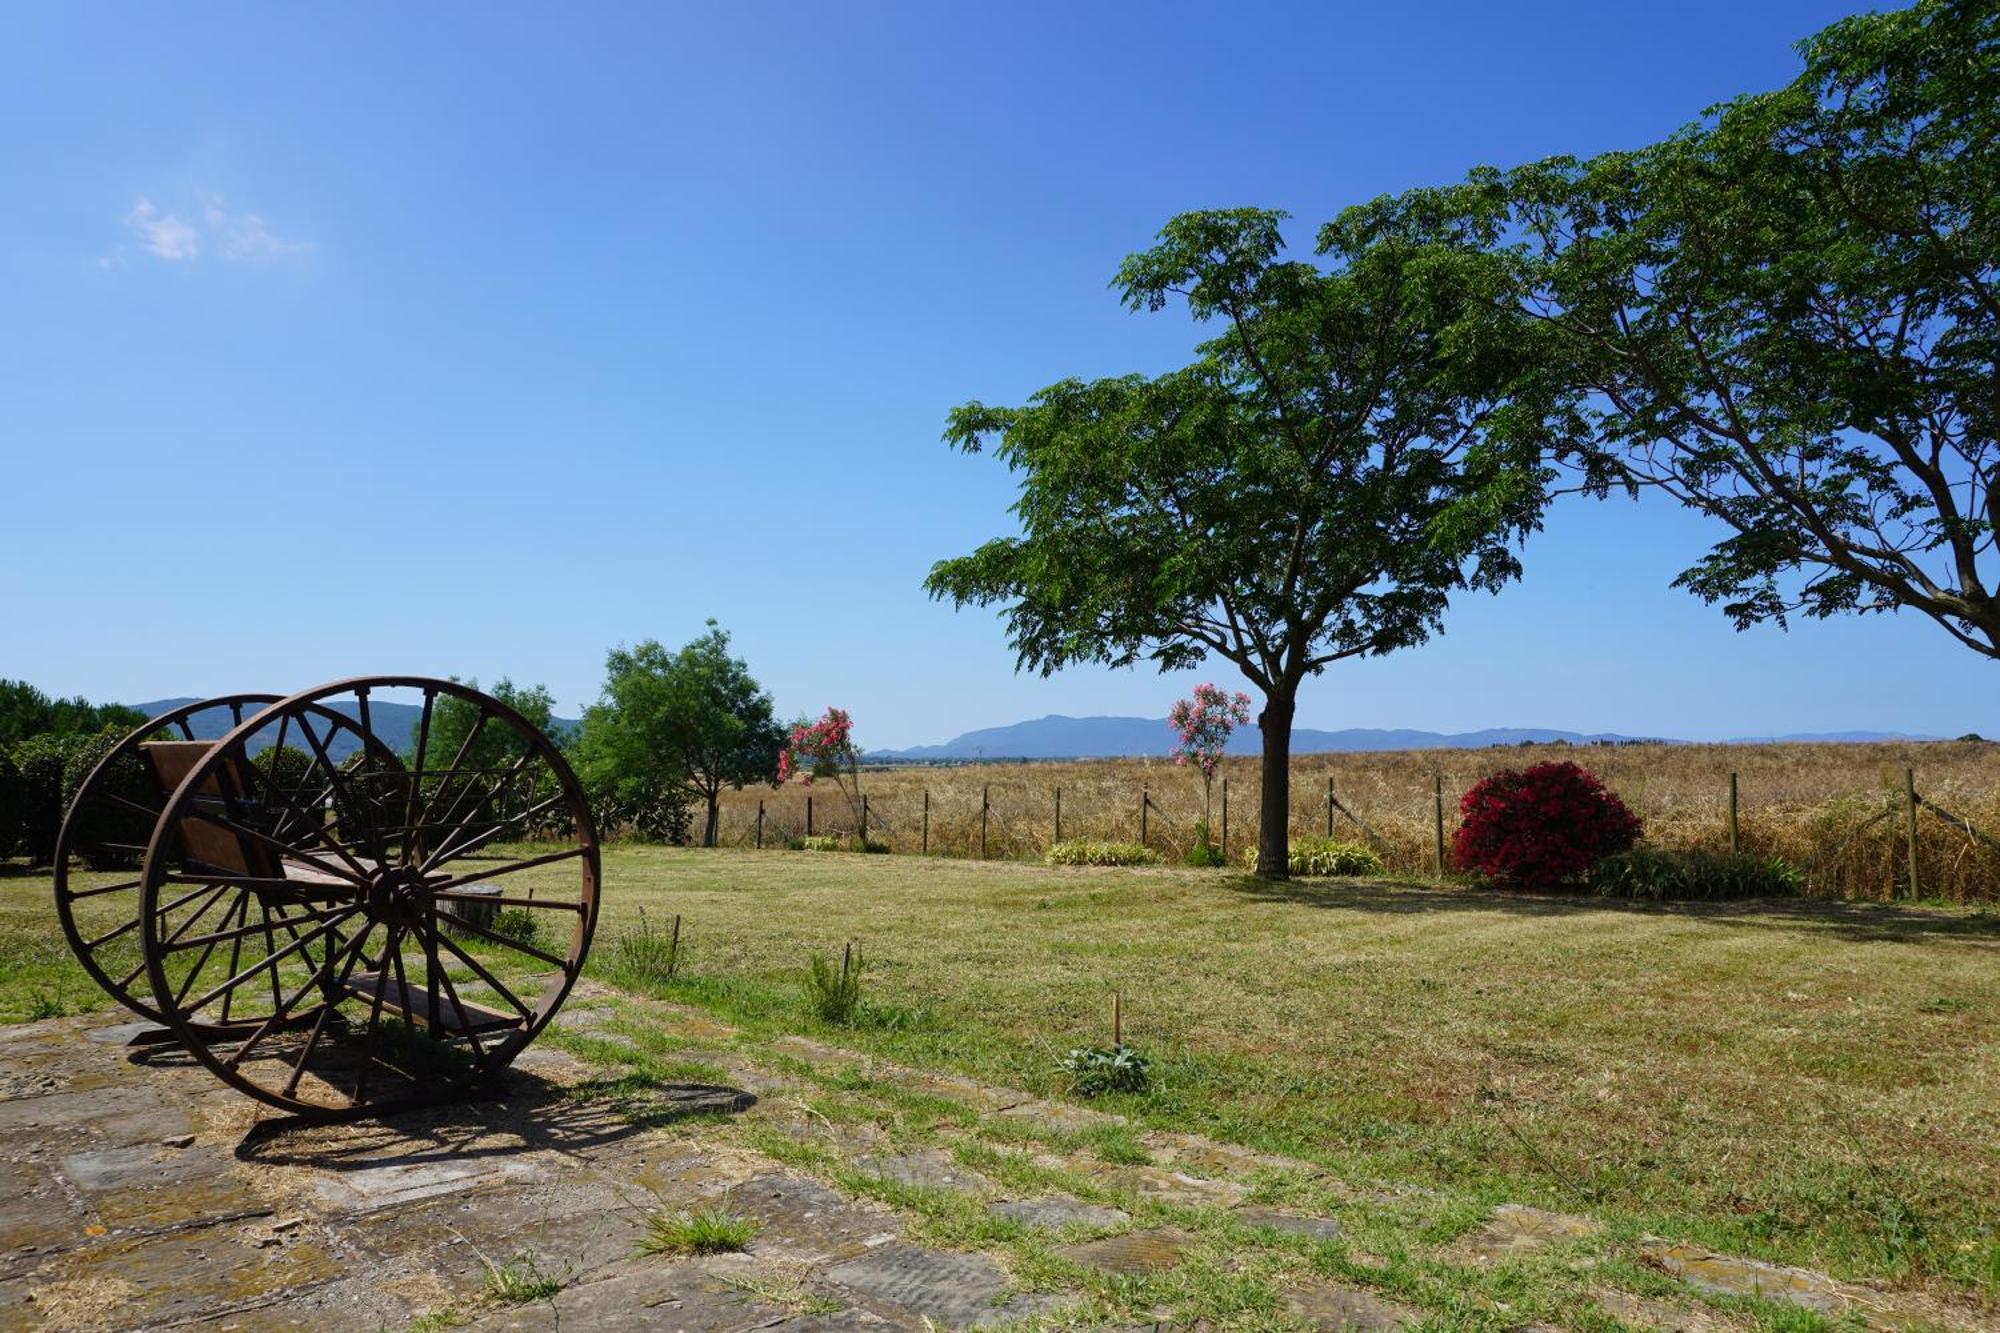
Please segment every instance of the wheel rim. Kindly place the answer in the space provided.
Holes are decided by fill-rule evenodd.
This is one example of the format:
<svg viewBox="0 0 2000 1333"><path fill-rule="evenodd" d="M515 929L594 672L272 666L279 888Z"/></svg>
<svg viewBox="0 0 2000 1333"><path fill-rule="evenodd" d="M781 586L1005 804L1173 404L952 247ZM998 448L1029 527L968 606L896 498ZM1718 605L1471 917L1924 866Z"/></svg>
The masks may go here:
<svg viewBox="0 0 2000 1333"><path fill-rule="evenodd" d="M579 782L550 740L506 704L454 682L412 677L373 677L339 682L282 699L235 727L185 776L162 810L141 871L139 934L154 1006L189 1051L227 1082L270 1104L306 1114L378 1109L454 1095L502 1070L554 1015L582 968L595 925L599 863L594 827ZM260 782L244 760L259 747L287 734L304 741L328 779L327 808L318 818ZM373 732L370 702L401 695L422 703L405 767ZM328 763L323 722L328 713L349 716L373 741L345 763ZM198 910L224 925L188 928ZM553 846L525 846L533 837L560 838Z"/></svg>
<svg viewBox="0 0 2000 1333"><path fill-rule="evenodd" d="M122 738L91 770L68 805L54 853L54 896L59 920L76 960L107 994L134 1013L156 1022L165 1022L149 996L139 942L141 866L147 843L169 796L150 778L141 756L141 745L158 737L195 742L198 732L229 731L281 698L276 694L246 693L195 701L155 716ZM108 883L78 887L71 882L72 861L81 859L95 869L124 862L131 870ZM333 713L322 719L338 729L356 731L353 723Z"/></svg>

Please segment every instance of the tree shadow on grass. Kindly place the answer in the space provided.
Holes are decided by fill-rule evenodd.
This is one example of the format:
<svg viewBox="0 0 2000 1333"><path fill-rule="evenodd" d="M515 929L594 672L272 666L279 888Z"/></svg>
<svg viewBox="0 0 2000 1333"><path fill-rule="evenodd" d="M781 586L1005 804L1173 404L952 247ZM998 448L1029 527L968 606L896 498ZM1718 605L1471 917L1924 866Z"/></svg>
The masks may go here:
<svg viewBox="0 0 2000 1333"><path fill-rule="evenodd" d="M1246 875L1227 879L1228 888L1250 900L1370 914L1405 915L1433 912L1488 912L1554 920L1591 914L1618 913L1699 921L1722 927L1817 932L1856 942L1922 943L1949 940L2000 947L2000 912L1959 910L1899 904L1860 903L1811 898L1773 898L1710 902L1651 903L1557 892L1536 892L1442 885L1415 880L1343 878L1269 881Z"/></svg>

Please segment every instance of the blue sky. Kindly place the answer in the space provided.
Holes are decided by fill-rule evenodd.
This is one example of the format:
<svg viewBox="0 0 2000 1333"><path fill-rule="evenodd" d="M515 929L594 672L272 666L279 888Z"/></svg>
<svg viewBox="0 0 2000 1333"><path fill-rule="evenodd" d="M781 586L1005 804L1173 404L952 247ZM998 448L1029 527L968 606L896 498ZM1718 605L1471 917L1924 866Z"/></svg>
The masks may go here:
<svg viewBox="0 0 2000 1333"><path fill-rule="evenodd" d="M595 697L607 646L652 637L678 644L719 616L785 713L848 706L864 746L907 745L1048 712L1161 714L1183 682L1141 672L1016 676L996 618L927 602L919 586L931 562L1009 528L1005 470L937 443L947 409L970 398L1007 403L1061 376L1165 370L1199 337L1180 314L1128 315L1105 288L1119 260L1182 209L1249 204L1290 209L1297 243L1342 205L1491 163L1632 145L1669 131L1713 100L1789 78L1792 41L1853 8L1849 4L1692 0L1667 7L1582 3L1425 5L43 6L15 10L0 61L0 461L2 674L103 699L294 687L353 672L419 672L547 682L568 711ZM2000 732L1994 668L1912 615L1738 633L1668 582L1713 536L1704 522L1662 506L1562 503L1526 550L1527 580L1496 598L1466 597L1431 646L1335 670L1306 687L1298 722L1317 727L1542 725L1698 737L1855 728Z"/></svg>

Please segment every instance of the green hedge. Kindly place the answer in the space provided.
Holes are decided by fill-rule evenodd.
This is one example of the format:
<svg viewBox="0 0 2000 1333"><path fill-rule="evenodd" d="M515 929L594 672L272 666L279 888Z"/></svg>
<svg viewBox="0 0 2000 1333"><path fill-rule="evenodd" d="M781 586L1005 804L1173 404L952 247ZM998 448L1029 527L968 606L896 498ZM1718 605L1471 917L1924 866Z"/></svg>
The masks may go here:
<svg viewBox="0 0 2000 1333"><path fill-rule="evenodd" d="M1125 866L1158 864L1162 859L1159 853L1140 844L1073 839L1053 844L1045 855L1046 864L1054 865L1089 866Z"/></svg>
<svg viewBox="0 0 2000 1333"><path fill-rule="evenodd" d="M1319 837L1292 838L1289 845L1288 868L1291 875L1304 877L1327 876L1369 876L1383 874L1384 864L1379 854L1364 845ZM1258 850L1253 844L1242 853L1242 863L1246 869L1256 869Z"/></svg>
<svg viewBox="0 0 2000 1333"><path fill-rule="evenodd" d="M1789 896L1804 888L1804 873L1783 858L1736 853L1665 849L1643 846L1602 859L1586 872L1585 883L1590 890L1602 896L1655 901L1694 901Z"/></svg>
<svg viewBox="0 0 2000 1333"><path fill-rule="evenodd" d="M4 752L0 752L0 859L11 855L20 839L26 803L26 788L19 768Z"/></svg>

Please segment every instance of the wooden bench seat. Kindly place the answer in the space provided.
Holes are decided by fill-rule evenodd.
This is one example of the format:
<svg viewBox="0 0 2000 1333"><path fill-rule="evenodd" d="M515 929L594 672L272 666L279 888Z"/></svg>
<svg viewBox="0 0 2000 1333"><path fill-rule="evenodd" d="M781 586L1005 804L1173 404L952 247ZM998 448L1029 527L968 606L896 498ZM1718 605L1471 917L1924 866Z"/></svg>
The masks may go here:
<svg viewBox="0 0 2000 1333"><path fill-rule="evenodd" d="M393 978L371 973L352 976L346 986L353 995L371 1001L380 993L383 1009L400 1013L415 1026L423 1026L429 1022L431 994L427 989L416 986L405 987ZM522 1024L520 1017L470 1003L457 1004L448 996L440 996L437 1000L440 1027L455 1035L517 1028Z"/></svg>

